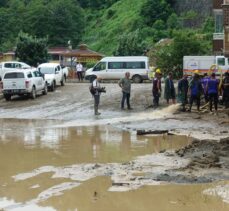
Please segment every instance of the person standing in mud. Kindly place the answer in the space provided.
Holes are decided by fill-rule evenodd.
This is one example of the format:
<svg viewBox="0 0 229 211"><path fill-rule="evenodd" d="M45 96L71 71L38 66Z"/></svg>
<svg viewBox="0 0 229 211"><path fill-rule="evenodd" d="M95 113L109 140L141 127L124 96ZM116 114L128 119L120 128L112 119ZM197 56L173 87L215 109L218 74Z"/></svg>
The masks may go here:
<svg viewBox="0 0 229 211"><path fill-rule="evenodd" d="M202 91L202 87L199 75L199 71L197 70L194 71L194 76L192 80L191 80L189 85L190 99L190 103L189 110L187 111L191 112L192 106L194 101L196 101L198 113L200 110L200 99Z"/></svg>
<svg viewBox="0 0 229 211"><path fill-rule="evenodd" d="M225 74L225 78L223 80L223 101L226 109L229 108L229 72L226 72Z"/></svg>
<svg viewBox="0 0 229 211"><path fill-rule="evenodd" d="M211 114L212 112L212 105L214 101L214 107L217 114L218 106L218 92L219 84L219 80L216 79L216 76L214 72L213 74L212 72L211 77L208 81L207 86L207 91L209 98L209 104Z"/></svg>
<svg viewBox="0 0 229 211"><path fill-rule="evenodd" d="M156 108L159 106L159 99L161 95L161 70L158 68L155 73L155 77L153 79L153 85L152 89L153 97L153 107Z"/></svg>
<svg viewBox="0 0 229 211"><path fill-rule="evenodd" d="M118 83L122 90L122 94L121 107L122 111L124 108L125 101L127 102L127 106L128 110L131 110L132 109L130 105L130 101L131 85L130 74L131 73L127 72L125 73L125 77L121 79L120 80Z"/></svg>
<svg viewBox="0 0 229 211"><path fill-rule="evenodd" d="M165 79L165 84L164 97L166 100L168 105L169 104L169 100L171 99L173 104L177 103L175 101L176 96L175 89L173 81L173 76L171 72L167 75L169 76Z"/></svg>
<svg viewBox="0 0 229 211"><path fill-rule="evenodd" d="M95 115L99 115L102 114L98 112L99 102L100 104L100 99L101 89L102 89L100 85L101 78L97 76L96 75L96 79L92 82L92 86L94 90L94 95L93 93L94 101L94 113Z"/></svg>
<svg viewBox="0 0 229 211"><path fill-rule="evenodd" d="M79 62L77 62L76 68L77 76L79 81L83 81L83 67L81 63Z"/></svg>
<svg viewBox="0 0 229 211"><path fill-rule="evenodd" d="M187 97L189 85L188 80L187 78L189 77L185 74L181 80L179 80L178 85L178 95L182 105L182 111L186 111L186 107L185 109L187 102Z"/></svg>
<svg viewBox="0 0 229 211"><path fill-rule="evenodd" d="M204 76L201 80L201 82L203 90L205 101L205 103L208 103L209 101L209 99L207 91L207 84L210 78L207 73L204 73Z"/></svg>

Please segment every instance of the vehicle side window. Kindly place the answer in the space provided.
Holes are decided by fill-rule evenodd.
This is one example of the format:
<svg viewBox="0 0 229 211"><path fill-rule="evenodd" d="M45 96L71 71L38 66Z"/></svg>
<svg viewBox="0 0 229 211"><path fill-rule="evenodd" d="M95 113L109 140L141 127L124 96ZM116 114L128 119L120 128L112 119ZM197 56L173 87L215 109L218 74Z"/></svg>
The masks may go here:
<svg viewBox="0 0 229 211"><path fill-rule="evenodd" d="M145 69L145 62L126 62L126 68L129 69Z"/></svg>
<svg viewBox="0 0 229 211"><path fill-rule="evenodd" d="M219 66L225 66L225 58L218 58L217 61Z"/></svg>
<svg viewBox="0 0 229 211"><path fill-rule="evenodd" d="M59 72L60 70L61 69L59 65L57 68Z"/></svg>
<svg viewBox="0 0 229 211"><path fill-rule="evenodd" d="M35 77L41 77L41 73L39 71L35 71L33 72Z"/></svg>
<svg viewBox="0 0 229 211"><path fill-rule="evenodd" d="M5 66L7 68L13 68L13 67L12 63L5 63L4 67Z"/></svg>
<svg viewBox="0 0 229 211"><path fill-rule="evenodd" d="M21 64L18 63L14 63L14 68L21 68Z"/></svg>
<svg viewBox="0 0 229 211"><path fill-rule="evenodd" d="M27 75L28 78L32 78L33 77L31 72L30 71Z"/></svg>
<svg viewBox="0 0 229 211"><path fill-rule="evenodd" d="M109 62L108 65L108 69L121 69L125 68L125 63L123 62Z"/></svg>
<svg viewBox="0 0 229 211"><path fill-rule="evenodd" d="M106 68L106 63L105 62L101 62L99 63L94 67L93 71L99 71L107 69Z"/></svg>

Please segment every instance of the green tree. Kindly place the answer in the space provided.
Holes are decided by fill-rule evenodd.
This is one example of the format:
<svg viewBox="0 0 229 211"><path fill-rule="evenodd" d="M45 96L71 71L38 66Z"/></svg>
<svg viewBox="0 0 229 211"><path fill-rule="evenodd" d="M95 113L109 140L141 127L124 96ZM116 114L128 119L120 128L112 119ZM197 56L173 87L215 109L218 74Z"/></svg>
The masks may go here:
<svg viewBox="0 0 229 211"><path fill-rule="evenodd" d="M168 18L171 14L173 11L171 5L165 0L147 0L145 4L143 6L141 10L141 15L144 19L146 24L150 26L152 26L157 20L161 20L166 22Z"/></svg>
<svg viewBox="0 0 229 211"><path fill-rule="evenodd" d="M47 38L39 38L33 37L25 33L21 32L20 32L18 36L17 44L16 49L16 57L20 59L18 60L25 62L30 65L33 66L37 66L38 63L42 63L47 61L48 57L47 44L48 41Z"/></svg>
<svg viewBox="0 0 229 211"><path fill-rule="evenodd" d="M139 30L137 30L134 32L122 35L119 39L118 46L114 54L117 56L133 56L142 55L144 51L145 47L143 41L142 43L142 38L140 33Z"/></svg>
<svg viewBox="0 0 229 211"><path fill-rule="evenodd" d="M195 33L191 32L181 32L181 31L176 34L172 44L161 47L156 51L157 65L164 70L165 73L172 71L176 77L181 77L183 68L183 56L188 55L205 55L209 53L208 50L209 50L206 46L206 41L197 36Z"/></svg>

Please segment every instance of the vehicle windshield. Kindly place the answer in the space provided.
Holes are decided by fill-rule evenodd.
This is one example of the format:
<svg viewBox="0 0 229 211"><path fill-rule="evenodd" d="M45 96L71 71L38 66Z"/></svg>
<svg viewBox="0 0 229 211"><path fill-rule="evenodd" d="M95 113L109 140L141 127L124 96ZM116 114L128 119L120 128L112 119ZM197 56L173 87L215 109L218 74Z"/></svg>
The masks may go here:
<svg viewBox="0 0 229 211"><path fill-rule="evenodd" d="M55 69L52 67L39 67L38 70L43 74L55 74Z"/></svg>

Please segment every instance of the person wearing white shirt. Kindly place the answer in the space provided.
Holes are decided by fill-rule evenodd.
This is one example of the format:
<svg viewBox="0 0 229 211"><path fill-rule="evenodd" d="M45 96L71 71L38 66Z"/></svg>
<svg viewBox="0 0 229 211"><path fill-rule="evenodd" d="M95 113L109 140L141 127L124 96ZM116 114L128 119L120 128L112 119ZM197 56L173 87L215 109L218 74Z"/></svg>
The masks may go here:
<svg viewBox="0 0 229 211"><path fill-rule="evenodd" d="M81 63L79 62L77 62L76 68L77 76L79 81L83 81L83 67Z"/></svg>

